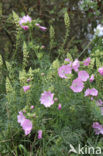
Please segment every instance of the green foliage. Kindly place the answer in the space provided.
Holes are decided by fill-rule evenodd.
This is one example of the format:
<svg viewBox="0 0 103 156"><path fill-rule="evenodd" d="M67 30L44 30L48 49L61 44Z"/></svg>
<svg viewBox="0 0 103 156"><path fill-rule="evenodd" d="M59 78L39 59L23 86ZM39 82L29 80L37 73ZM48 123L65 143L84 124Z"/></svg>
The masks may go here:
<svg viewBox="0 0 103 156"><path fill-rule="evenodd" d="M51 24L50 29L50 51L54 46L55 48L55 32L53 26Z"/></svg>
<svg viewBox="0 0 103 156"><path fill-rule="evenodd" d="M70 27L70 21L67 11L64 15L64 20L66 33L65 31L65 37L63 43L63 47L64 47L67 41L69 35Z"/></svg>
<svg viewBox="0 0 103 156"><path fill-rule="evenodd" d="M19 17L16 13L16 12L13 11L12 14L13 12L13 17L14 23L15 23L17 27L19 27L19 23L18 23L20 18Z"/></svg>
<svg viewBox="0 0 103 156"><path fill-rule="evenodd" d="M5 81L6 91L3 98L0 98L0 106L1 114L0 123L1 127L0 140L0 151L2 155L27 155L53 156L57 155L63 156L67 155L67 154L70 149L69 144L73 144L76 148L78 144L84 145L86 143L95 143L94 135L92 127L92 123L95 121L99 121L102 125L103 124L100 108L96 104L97 99L102 97L102 86L103 80L97 72L97 68L103 64L101 64L102 60L102 49L99 43L99 48L94 47L94 48L91 54L91 62L89 67L84 67L82 61L80 61L80 70L87 70L90 75L95 73L95 81L91 84L89 80L85 83L85 87L83 92L75 94L70 88L73 80L77 77L77 73L73 72L69 75L67 79L63 79L58 76L58 69L61 65L65 58L69 58L73 63L75 55L77 56L77 47L71 48L69 52L65 47L67 43L68 38L70 31L70 20L67 12L65 12L64 17L65 31L65 35L60 47L57 48L58 57L53 57L52 51L58 43L56 42L54 26L50 25L50 47L46 49L41 48L42 43L40 41L38 37L34 39L32 33L34 32L36 20L31 23L28 32L24 32L18 24L19 16L13 11L13 20L16 25L16 41L13 55L10 59L10 62L5 60L4 61L7 74L5 77ZM24 135L24 132L21 127L17 121L17 116L20 111L24 112L26 118L31 120L33 125L32 132L27 136ZM54 97L58 100L49 108L46 108L40 104L40 100L41 94L45 91L50 91L54 93ZM94 89L95 85L99 92L99 97L95 97L93 102L89 97L84 97L84 91L89 87ZM40 141L37 137L37 131L42 128L43 133L43 137ZM31 89L26 92L23 91L23 86L26 86L29 85ZM3 63L2 56L0 59L0 70L4 68ZM96 142L98 146L98 144L102 145L102 137L100 140ZM58 111L58 104L62 104L62 109ZM30 109L33 104L34 109ZM68 64L65 61L63 64ZM29 79L31 81L26 81ZM71 54L74 52L75 54Z"/></svg>
<svg viewBox="0 0 103 156"><path fill-rule="evenodd" d="M23 66L24 70L25 68L28 64L28 56L29 58L27 46L25 42L23 44Z"/></svg>

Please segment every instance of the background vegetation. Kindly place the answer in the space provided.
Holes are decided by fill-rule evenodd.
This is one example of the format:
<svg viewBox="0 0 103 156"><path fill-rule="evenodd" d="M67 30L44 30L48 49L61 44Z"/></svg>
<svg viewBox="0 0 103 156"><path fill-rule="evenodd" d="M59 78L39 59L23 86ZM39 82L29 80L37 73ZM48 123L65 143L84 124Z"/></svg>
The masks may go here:
<svg viewBox="0 0 103 156"><path fill-rule="evenodd" d="M14 0L2 0L0 3L0 74L0 154L6 156L18 155L37 156L64 156L68 155L69 147L70 143L76 147L79 144L83 145L87 144L91 146L98 146L102 148L103 140L101 136L95 136L92 126L93 121L98 121L103 125L102 117L99 109L96 105L96 100L102 98L102 88L103 78L97 73L97 69L101 66L103 66L103 48L102 44L103 42L102 37L96 36L94 39L94 29L99 24L103 24L103 1L101 0L59 0L38 0L34 1L20 0L12 1ZM63 64L65 58L70 58L72 62L77 58L82 62L87 56L91 57L91 63L89 67L81 67L81 69L87 70L90 76L93 72L96 76L92 86L99 90L99 96L92 101L88 98L84 98L84 94L80 93L74 94L69 87L73 79L77 76L75 72L66 80L59 78L57 71L59 67ZM33 130L29 136L25 136L23 131L17 121L17 115L20 110L27 111L26 116L33 121ZM40 105L40 97L44 90L49 90L55 93L55 97L59 100L50 108L46 108L42 105ZM28 31L22 30L18 23L20 19L18 18L28 14L33 19L33 23ZM33 25L37 22L40 22L43 26L47 27L47 32L42 32ZM43 138L40 140L37 139L37 133L38 129L43 129ZM24 93L22 87L29 84L31 88L28 92ZM62 108L59 112L57 107L60 102L62 104ZM35 105L35 109L31 110L30 106ZM90 86L91 84L87 81L86 87ZM27 82L28 77L32 81Z"/></svg>

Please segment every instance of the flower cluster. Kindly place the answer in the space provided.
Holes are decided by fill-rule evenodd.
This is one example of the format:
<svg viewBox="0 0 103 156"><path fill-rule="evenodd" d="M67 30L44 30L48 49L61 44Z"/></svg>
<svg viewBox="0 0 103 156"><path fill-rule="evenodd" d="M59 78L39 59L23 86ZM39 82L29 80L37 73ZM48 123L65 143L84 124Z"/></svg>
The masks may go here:
<svg viewBox="0 0 103 156"><path fill-rule="evenodd" d="M76 72L77 78L73 80L71 85L70 88L71 88L73 92L77 93L82 92L83 88L84 89L86 81L88 81L88 80L92 83L94 80L94 74L91 75L91 78L88 73L88 72L84 70L80 70L80 61L77 59L76 59L73 61L72 61L68 58L67 58L64 60L65 64L60 67L59 66L58 73L59 77L62 78L67 79L69 74L72 74L72 71ZM47 107L51 107L54 103L55 102L59 101L58 100L56 97L54 100L54 93L52 93L49 91L44 91L41 95L40 99L40 103L44 105L47 109ZM21 126L25 133L25 135L27 135L31 133L32 127L32 122L24 116L23 112L19 112L19 114L17 117L18 122ZM27 15L28 16L24 16L19 20L19 24L24 30L28 30L29 28L29 22L30 24L32 20L31 17ZM93 101L94 96L98 96L98 90L97 90L94 88L87 88L85 91L85 97L90 96ZM96 134L103 134L103 126L97 122L94 122L92 126L94 129ZM103 29L102 25L98 25L96 29L94 30L96 34L98 31L98 36L103 36ZM88 57L81 63L85 66L89 66L90 63L92 58ZM38 23L37 23L34 25L40 29L40 30L45 31L47 30L47 28L43 26L42 26ZM25 86L23 86L24 93L25 92L27 92L29 90L31 86L29 85ZM103 102L99 100L98 102L101 109L101 113L103 116L103 107L101 107L103 103ZM38 139L41 139L42 137L42 130L38 130ZM103 67L100 67L98 70L99 74L103 76ZM59 102L58 106L58 110L61 110L62 106ZM32 111L34 108L33 104L30 108ZM31 80L32 79L27 79L28 84ZM41 76L43 76L46 74L42 73L41 72ZM42 46L41 49L45 48L45 46Z"/></svg>
<svg viewBox="0 0 103 156"><path fill-rule="evenodd" d="M71 60L67 58L65 60L66 63L70 63L66 65L62 65L58 70L58 73L61 78L67 78L67 74L71 74L72 73L72 69L73 70L78 73L78 77L72 81L72 85L69 87L74 91L72 92L78 93L76 92L81 92L83 90L84 86L84 81L85 83L88 79L90 80L88 81L93 82L94 80L94 75L92 74L90 78L91 79L89 79L89 75L88 72L84 71L86 70L80 70L79 72L80 63L78 59L77 59L73 62L69 61ZM89 89L90 88L86 89L85 94L85 96L97 96L98 94L98 92L95 88ZM88 58L83 61L83 65L86 66L88 66L89 65L91 60L89 56ZM98 71L102 72L101 70Z"/></svg>
<svg viewBox="0 0 103 156"><path fill-rule="evenodd" d="M65 78L66 80L67 76L65 75L70 74L71 74L72 70L71 71L71 67L68 63L68 65L64 65L62 66L58 69L58 73L61 78Z"/></svg>
<svg viewBox="0 0 103 156"><path fill-rule="evenodd" d="M58 70L59 77L67 79L65 78L67 78L66 74L67 75L72 73L72 69L76 72L77 72L80 65L79 61L78 60L77 58L74 62L69 61L71 60L67 58L66 57L65 62L69 62L70 63L66 65L62 65Z"/></svg>
<svg viewBox="0 0 103 156"><path fill-rule="evenodd" d="M28 118L27 120L23 114L23 112L19 112L19 115L17 116L18 122L18 124L19 122L21 126L25 133L25 135L31 134L30 133L32 129L32 123Z"/></svg>
<svg viewBox="0 0 103 156"><path fill-rule="evenodd" d="M85 94L85 96L91 96L89 95L93 96L97 96L98 94L98 92L95 88L89 89L90 88L86 89Z"/></svg>
<svg viewBox="0 0 103 156"><path fill-rule="evenodd" d="M29 23L32 21L31 17L27 15L28 16L23 16L21 19L20 17L19 24L24 30L28 30L29 28L29 26L27 25L23 25Z"/></svg>

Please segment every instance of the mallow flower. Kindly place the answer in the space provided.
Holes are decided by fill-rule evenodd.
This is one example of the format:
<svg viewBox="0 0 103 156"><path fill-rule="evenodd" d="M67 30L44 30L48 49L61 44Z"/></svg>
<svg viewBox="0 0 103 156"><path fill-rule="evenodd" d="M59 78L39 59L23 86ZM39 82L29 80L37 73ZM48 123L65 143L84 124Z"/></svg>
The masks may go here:
<svg viewBox="0 0 103 156"><path fill-rule="evenodd" d="M64 62L65 61L66 62L70 62L70 59L69 58L65 58Z"/></svg>
<svg viewBox="0 0 103 156"><path fill-rule="evenodd" d="M58 110L61 110L62 107L60 103L58 106Z"/></svg>
<svg viewBox="0 0 103 156"><path fill-rule="evenodd" d="M38 130L38 139L42 139L42 130Z"/></svg>
<svg viewBox="0 0 103 156"><path fill-rule="evenodd" d="M30 108L30 109L34 109L34 108L33 104Z"/></svg>
<svg viewBox="0 0 103 156"><path fill-rule="evenodd" d="M24 25L24 24L29 23L32 21L31 17L27 15L28 16L23 16L21 19L20 17L19 24L24 30L28 30L29 28L29 26L28 25Z"/></svg>
<svg viewBox="0 0 103 156"><path fill-rule="evenodd" d="M78 73L78 77L81 81L85 81L84 82L88 80L89 76L89 75L86 71L82 70L84 71L79 71Z"/></svg>
<svg viewBox="0 0 103 156"><path fill-rule="evenodd" d="M26 86L23 86L23 88L24 92L28 91L30 89L30 85Z"/></svg>
<svg viewBox="0 0 103 156"><path fill-rule="evenodd" d="M83 65L86 66L88 66L89 65L91 60L89 56L88 58L83 61Z"/></svg>
<svg viewBox="0 0 103 156"><path fill-rule="evenodd" d="M18 114L17 118L18 123L20 123L21 127L23 123L26 118L25 117L23 114L23 112L19 112L19 116Z"/></svg>
<svg viewBox="0 0 103 156"><path fill-rule="evenodd" d="M100 67L98 70L98 71L102 77L103 75L103 67Z"/></svg>
<svg viewBox="0 0 103 156"><path fill-rule="evenodd" d="M103 126L97 122L94 122L92 126L92 129L93 127L96 135L103 134Z"/></svg>
<svg viewBox="0 0 103 156"><path fill-rule="evenodd" d="M41 96L40 100L41 104L42 104L46 107L49 107L54 104L54 98L53 100L54 94L54 93L49 92L51 91L43 91L45 92L41 94Z"/></svg>
<svg viewBox="0 0 103 156"><path fill-rule="evenodd" d="M73 79L72 85L70 87L73 91L74 92L81 92L83 90L84 86L84 84L81 79L77 78L74 80Z"/></svg>
<svg viewBox="0 0 103 156"><path fill-rule="evenodd" d="M38 23L34 24L39 28L41 29L39 30L46 31L47 29L47 28L43 26L42 26Z"/></svg>
<svg viewBox="0 0 103 156"><path fill-rule="evenodd" d="M78 59L74 59L76 60L72 63L72 69L76 72L78 72L78 69L80 65L80 63Z"/></svg>
<svg viewBox="0 0 103 156"><path fill-rule="evenodd" d="M85 94L85 96L91 96L89 95L93 96L97 96L98 94L98 90L94 89L96 88L89 89L90 88L86 89Z"/></svg>
<svg viewBox="0 0 103 156"><path fill-rule="evenodd" d="M71 66L68 64L66 65L62 65L58 70L59 77L67 79L66 78L68 77L65 75L70 74L71 74L72 70Z"/></svg>
<svg viewBox="0 0 103 156"><path fill-rule="evenodd" d="M29 78L28 77L27 82L30 82L32 80Z"/></svg>
<svg viewBox="0 0 103 156"><path fill-rule="evenodd" d="M92 74L89 80L91 83L94 81L94 74Z"/></svg>
<svg viewBox="0 0 103 156"><path fill-rule="evenodd" d="M42 31L46 31L47 29L47 28L43 26L39 26L39 27Z"/></svg>
<svg viewBox="0 0 103 156"><path fill-rule="evenodd" d="M22 127L25 133L25 135L31 134L30 133L32 129L32 123L29 119L25 119L23 123L22 122Z"/></svg>
<svg viewBox="0 0 103 156"><path fill-rule="evenodd" d="M23 112L19 112L19 115L17 117L18 124L19 122L20 124L23 129L25 133L25 135L31 134L30 133L32 129L32 123L28 118L27 120L23 114Z"/></svg>

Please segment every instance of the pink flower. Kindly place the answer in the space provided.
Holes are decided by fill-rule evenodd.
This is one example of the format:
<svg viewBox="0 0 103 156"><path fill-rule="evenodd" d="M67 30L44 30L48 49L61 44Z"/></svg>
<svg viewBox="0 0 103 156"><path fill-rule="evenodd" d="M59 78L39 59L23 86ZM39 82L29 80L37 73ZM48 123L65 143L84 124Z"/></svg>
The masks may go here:
<svg viewBox="0 0 103 156"><path fill-rule="evenodd" d="M87 59L83 61L84 66L88 66L89 65L91 60L89 56Z"/></svg>
<svg viewBox="0 0 103 156"><path fill-rule="evenodd" d="M32 19L31 18L31 17L27 15L28 16L22 16L24 17L20 18L19 24L24 30L28 30L30 28L26 25L22 25L28 23L29 22L30 23Z"/></svg>
<svg viewBox="0 0 103 156"><path fill-rule="evenodd" d="M70 62L70 59L69 58L65 58L64 62L65 61L66 62Z"/></svg>
<svg viewBox="0 0 103 156"><path fill-rule="evenodd" d="M47 29L47 28L43 26L39 26L39 27L42 31L46 31Z"/></svg>
<svg viewBox="0 0 103 156"><path fill-rule="evenodd" d="M78 73L78 69L80 65L80 64L78 60L79 59L74 59L76 60L72 63L72 67L76 73L77 71Z"/></svg>
<svg viewBox="0 0 103 156"><path fill-rule="evenodd" d="M95 98L91 97L91 101L95 100L93 99Z"/></svg>
<svg viewBox="0 0 103 156"><path fill-rule="evenodd" d="M72 69L69 64L65 65L62 65L58 70L59 77L67 79L65 78L67 78L66 74L71 74L72 70Z"/></svg>
<svg viewBox="0 0 103 156"><path fill-rule="evenodd" d="M30 133L32 129L32 123L29 119L25 119L22 125L23 131L24 129L25 135L31 134Z"/></svg>
<svg viewBox="0 0 103 156"><path fill-rule="evenodd" d="M38 23L34 24L38 27L40 27L40 24Z"/></svg>
<svg viewBox="0 0 103 156"><path fill-rule="evenodd" d="M97 96L98 95L98 91L94 88L90 89L88 88L85 92L85 96L91 96L89 95L93 96Z"/></svg>
<svg viewBox="0 0 103 156"><path fill-rule="evenodd" d="M95 88L91 88L93 89L90 89L90 95L95 96L99 95L98 94L98 92Z"/></svg>
<svg viewBox="0 0 103 156"><path fill-rule="evenodd" d="M98 72L101 73L99 74L103 76L103 67L100 67L98 70Z"/></svg>
<svg viewBox="0 0 103 156"><path fill-rule="evenodd" d="M100 99L96 101L96 105L99 106L103 106L103 101Z"/></svg>
<svg viewBox="0 0 103 156"><path fill-rule="evenodd" d="M25 115L24 117L23 112L19 112L19 116L18 114L17 118L18 123L20 123L21 127L25 119Z"/></svg>
<svg viewBox="0 0 103 156"><path fill-rule="evenodd" d="M27 78L27 82L30 82L31 81L30 77L28 80Z"/></svg>
<svg viewBox="0 0 103 156"><path fill-rule="evenodd" d="M38 139L42 139L42 130L38 130Z"/></svg>
<svg viewBox="0 0 103 156"><path fill-rule="evenodd" d="M92 74L89 80L91 82L95 81L94 80L94 75Z"/></svg>
<svg viewBox="0 0 103 156"><path fill-rule="evenodd" d="M90 94L90 89L88 89L90 88L86 89L85 94L85 96L89 96Z"/></svg>
<svg viewBox="0 0 103 156"><path fill-rule="evenodd" d="M94 128L95 132L95 134L100 135L98 134L103 134L103 126L98 123L99 122L94 122L92 126Z"/></svg>
<svg viewBox="0 0 103 156"><path fill-rule="evenodd" d="M33 105L29 108L34 109L34 106Z"/></svg>
<svg viewBox="0 0 103 156"><path fill-rule="evenodd" d="M58 106L58 110L61 110L62 107L60 103Z"/></svg>
<svg viewBox="0 0 103 156"><path fill-rule="evenodd" d="M74 92L81 92L82 91L84 87L84 83L78 78L74 80L73 79L72 85L70 87L73 91Z"/></svg>
<svg viewBox="0 0 103 156"><path fill-rule="evenodd" d="M85 81L83 82L87 81L88 77L89 79L89 74L85 71L79 71L78 74L78 78L82 80L80 81Z"/></svg>
<svg viewBox="0 0 103 156"><path fill-rule="evenodd" d="M34 24L43 31L46 31L48 29L46 27L42 26L38 23Z"/></svg>
<svg viewBox="0 0 103 156"><path fill-rule="evenodd" d="M23 86L24 92L25 92L30 89L30 86Z"/></svg>
<svg viewBox="0 0 103 156"><path fill-rule="evenodd" d="M49 107L54 104L54 102L53 98L54 94L49 91L43 91L45 92L41 94L41 96L40 100L41 104L42 104L46 107Z"/></svg>

